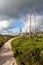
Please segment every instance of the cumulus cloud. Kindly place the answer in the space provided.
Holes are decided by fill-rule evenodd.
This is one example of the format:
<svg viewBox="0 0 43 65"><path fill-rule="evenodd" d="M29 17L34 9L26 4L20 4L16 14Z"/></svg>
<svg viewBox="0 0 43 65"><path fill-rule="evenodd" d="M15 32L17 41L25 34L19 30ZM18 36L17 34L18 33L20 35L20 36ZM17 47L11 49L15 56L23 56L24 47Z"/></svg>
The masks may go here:
<svg viewBox="0 0 43 65"><path fill-rule="evenodd" d="M4 21L0 21L0 30L3 30L4 28L8 28L10 24L10 22L3 20Z"/></svg>
<svg viewBox="0 0 43 65"><path fill-rule="evenodd" d="M9 20L0 20L0 31L7 30L11 29L17 27L11 23L13 23L13 21Z"/></svg>

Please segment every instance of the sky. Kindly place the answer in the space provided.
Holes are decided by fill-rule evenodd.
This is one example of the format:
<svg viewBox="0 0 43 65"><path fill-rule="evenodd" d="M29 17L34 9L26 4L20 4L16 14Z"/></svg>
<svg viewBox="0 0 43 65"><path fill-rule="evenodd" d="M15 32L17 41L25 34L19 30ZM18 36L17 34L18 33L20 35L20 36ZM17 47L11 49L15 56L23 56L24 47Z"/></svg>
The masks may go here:
<svg viewBox="0 0 43 65"><path fill-rule="evenodd" d="M29 29L30 23L30 12L31 14L31 24L32 28L31 28L33 32L34 28L34 9L36 13L36 30L43 30L43 22L41 27L40 24L41 26L41 24L40 20L41 21L43 21L43 4L43 0L0 0L0 34L12 34L10 35L15 34L16 34L20 32L20 28L22 31L23 32L29 32L30 27ZM42 19L42 20L41 20L41 19Z"/></svg>

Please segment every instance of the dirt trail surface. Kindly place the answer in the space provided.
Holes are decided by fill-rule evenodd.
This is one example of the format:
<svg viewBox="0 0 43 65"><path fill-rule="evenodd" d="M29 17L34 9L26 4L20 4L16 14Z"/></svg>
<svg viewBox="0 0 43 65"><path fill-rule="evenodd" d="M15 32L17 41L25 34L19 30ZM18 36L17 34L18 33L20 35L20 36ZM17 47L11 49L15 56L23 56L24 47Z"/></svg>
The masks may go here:
<svg viewBox="0 0 43 65"><path fill-rule="evenodd" d="M3 45L3 46L0 50L0 65L17 65L16 60L14 58L13 53L11 49L11 41L15 38L13 38L11 39Z"/></svg>

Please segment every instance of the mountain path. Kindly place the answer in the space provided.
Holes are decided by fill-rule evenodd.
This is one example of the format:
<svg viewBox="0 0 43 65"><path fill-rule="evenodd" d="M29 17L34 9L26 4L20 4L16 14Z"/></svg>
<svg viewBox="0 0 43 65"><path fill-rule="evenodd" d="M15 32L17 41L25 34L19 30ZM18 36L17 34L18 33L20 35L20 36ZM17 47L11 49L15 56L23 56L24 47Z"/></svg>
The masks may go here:
<svg viewBox="0 0 43 65"><path fill-rule="evenodd" d="M13 39L8 40L2 47L0 50L0 65L17 65L16 61L13 54L11 46L11 41L16 38L11 38Z"/></svg>

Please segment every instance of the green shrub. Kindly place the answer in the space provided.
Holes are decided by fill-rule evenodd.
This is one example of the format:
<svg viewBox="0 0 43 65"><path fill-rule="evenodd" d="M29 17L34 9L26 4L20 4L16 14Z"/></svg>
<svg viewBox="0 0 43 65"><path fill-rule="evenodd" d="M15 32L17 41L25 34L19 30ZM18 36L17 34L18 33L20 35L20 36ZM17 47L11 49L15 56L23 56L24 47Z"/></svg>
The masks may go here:
<svg viewBox="0 0 43 65"><path fill-rule="evenodd" d="M2 47L5 42L6 42L11 38L13 37L11 36L0 36L0 49Z"/></svg>
<svg viewBox="0 0 43 65"><path fill-rule="evenodd" d="M23 37L21 37L12 41L12 43L11 43L14 54L14 56L16 59L18 63L18 65L24 65L22 64L27 65L43 65L43 38L40 38L36 36L36 38L33 37L31 38L27 36Z"/></svg>

